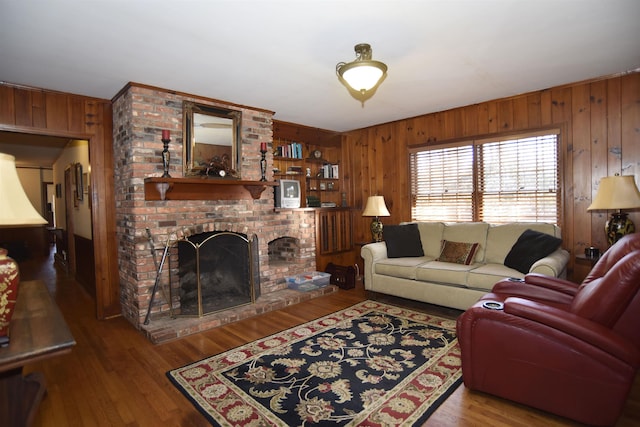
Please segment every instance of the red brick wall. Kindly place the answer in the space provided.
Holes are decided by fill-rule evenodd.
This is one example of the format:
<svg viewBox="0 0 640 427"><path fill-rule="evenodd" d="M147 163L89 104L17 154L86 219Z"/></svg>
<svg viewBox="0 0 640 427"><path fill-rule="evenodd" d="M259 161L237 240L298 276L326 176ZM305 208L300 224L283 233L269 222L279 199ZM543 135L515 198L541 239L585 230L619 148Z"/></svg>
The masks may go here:
<svg viewBox="0 0 640 427"><path fill-rule="evenodd" d="M145 201L143 178L163 175L161 130L171 129L170 158L170 173L173 178L182 177L182 101L192 101L242 111L240 172L242 180L259 180L261 176L259 147L261 142L272 143L272 113L191 97L162 89L129 85L113 101L116 215L119 273L122 311L124 316L137 327L141 325L146 314L156 276L156 272L146 232L147 227L155 240L158 261L166 242L181 237L185 231L192 234L200 230L225 230L258 235L259 243L261 293L266 294L286 287L284 277L315 269L315 217L312 211L274 211L273 187L268 187L259 200L175 201ZM300 246L298 257L293 263L269 263L267 242L283 236L297 238ZM153 313L169 311L169 302L163 300L163 294L157 293ZM267 153L267 179L272 181L272 153ZM164 274L162 283L167 285L168 275Z"/></svg>

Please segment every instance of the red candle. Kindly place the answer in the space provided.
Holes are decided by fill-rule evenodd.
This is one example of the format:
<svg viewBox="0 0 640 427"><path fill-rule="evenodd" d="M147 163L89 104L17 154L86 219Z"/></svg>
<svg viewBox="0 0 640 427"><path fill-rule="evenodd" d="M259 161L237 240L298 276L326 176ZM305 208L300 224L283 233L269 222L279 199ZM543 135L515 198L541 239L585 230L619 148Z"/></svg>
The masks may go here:
<svg viewBox="0 0 640 427"><path fill-rule="evenodd" d="M163 140L167 140L170 139L170 130L162 130L162 138Z"/></svg>
<svg viewBox="0 0 640 427"><path fill-rule="evenodd" d="M267 151L267 143L265 142L261 142L260 150L263 151Z"/></svg>

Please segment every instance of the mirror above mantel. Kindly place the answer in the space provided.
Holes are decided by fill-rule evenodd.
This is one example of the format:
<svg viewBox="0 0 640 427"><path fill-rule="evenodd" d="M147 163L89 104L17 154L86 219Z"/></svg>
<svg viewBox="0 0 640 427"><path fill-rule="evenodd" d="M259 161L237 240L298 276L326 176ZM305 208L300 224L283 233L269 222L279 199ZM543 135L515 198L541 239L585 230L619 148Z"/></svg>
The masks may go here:
<svg viewBox="0 0 640 427"><path fill-rule="evenodd" d="M234 110L186 101L183 104L183 142L184 176L206 176L214 178L240 178L240 136L241 112Z"/></svg>

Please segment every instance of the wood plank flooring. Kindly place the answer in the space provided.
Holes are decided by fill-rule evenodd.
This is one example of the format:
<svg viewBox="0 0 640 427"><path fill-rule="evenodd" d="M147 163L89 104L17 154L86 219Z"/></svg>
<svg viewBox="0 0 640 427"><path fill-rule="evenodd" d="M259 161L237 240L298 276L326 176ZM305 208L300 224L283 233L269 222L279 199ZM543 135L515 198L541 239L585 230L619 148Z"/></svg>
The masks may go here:
<svg viewBox="0 0 640 427"><path fill-rule="evenodd" d="M42 370L48 382L48 394L41 405L34 425L45 427L76 426L209 426L205 419L165 377L166 371L232 348L350 306L368 298L401 305L454 319L460 312L423 304L366 293L361 284L352 290L344 290L274 312L227 325L210 331L163 344L153 345L122 317L100 322L94 317L94 302L78 283L54 268L51 258L21 264L22 280L42 279L53 294L77 342L71 354L25 367L25 373ZM429 419L425 426L577 426L574 422L485 394L470 391L461 386L451 395ZM617 426L635 426L640 424L640 380L637 380L624 412Z"/></svg>

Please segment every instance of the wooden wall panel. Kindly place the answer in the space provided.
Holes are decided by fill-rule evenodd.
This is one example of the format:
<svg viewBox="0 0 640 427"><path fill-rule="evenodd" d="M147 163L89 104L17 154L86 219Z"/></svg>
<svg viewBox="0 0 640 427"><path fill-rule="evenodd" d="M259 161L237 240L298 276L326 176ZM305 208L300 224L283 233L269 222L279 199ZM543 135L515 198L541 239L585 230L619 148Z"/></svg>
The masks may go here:
<svg viewBox="0 0 640 427"><path fill-rule="evenodd" d="M572 92L571 101L572 119L571 117L573 140L572 160L573 168L573 196L572 203L576 211L586 211L591 201L591 180L581 180L580 177L588 175L591 168L590 104L588 84L576 87ZM584 215L576 215L573 219L573 226L578 229L586 230L591 228L590 216ZM590 235L586 233L577 234L573 246L584 248L590 246Z"/></svg>
<svg viewBox="0 0 640 427"><path fill-rule="evenodd" d="M562 207L563 246L574 254L583 252L585 246L594 245L606 250L603 226L608 214L587 211L601 178L621 172L635 174L638 182L640 173L640 72L623 76L567 85L517 96L420 116L345 133L345 145L348 149L352 160L351 169L354 207L362 208L367 196L378 193L393 201L392 217L383 219L385 224L393 224L410 218L411 203L408 170L408 146L453 142L464 137L485 137L507 131L521 131L552 127L561 129L560 143ZM388 173L381 180L375 171L390 160L389 155L395 156L392 161L398 172ZM368 221L365 228L353 230L356 242L369 237ZM640 229L640 211L630 212L630 217ZM396 150L388 150L381 147L393 145ZM572 256L569 268L575 264ZM386 135L389 139L382 139L380 135Z"/></svg>
<svg viewBox="0 0 640 427"><path fill-rule="evenodd" d="M60 129L69 130L69 110L67 104L68 97L64 95L56 93L49 93L45 95L45 107L44 111L46 119L44 127L47 127L53 129ZM43 127L41 123L37 125L34 121L34 126Z"/></svg>
<svg viewBox="0 0 640 427"><path fill-rule="evenodd" d="M120 315L118 267L115 233L115 198L113 192L113 161L111 101L0 83L0 130L56 136L89 140L92 171L91 176L93 206L92 211L93 237L95 247L100 249L95 252L96 316L101 319Z"/></svg>
<svg viewBox="0 0 640 427"><path fill-rule="evenodd" d="M0 103L0 123L15 124L15 104L14 92L13 88L1 85L0 86L0 100L2 100Z"/></svg>
<svg viewBox="0 0 640 427"><path fill-rule="evenodd" d="M586 183L592 200L596 193L599 183L602 178L607 176L608 171L607 146L607 83L604 81L593 83L590 88L590 140L591 162L590 166L591 176L590 182ZM606 218L606 214L595 212L584 217L591 220L591 232L587 234L587 237L591 236L591 245L596 247L603 248L607 246L606 237L602 230L604 229Z"/></svg>
<svg viewBox="0 0 640 427"><path fill-rule="evenodd" d="M621 158L621 175L635 175L637 184L640 173L640 79L635 77L637 74L625 76L621 78L621 148L620 152ZM629 213L629 218L635 223L637 231L640 231L640 212L638 210Z"/></svg>

